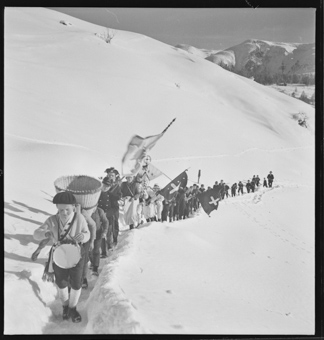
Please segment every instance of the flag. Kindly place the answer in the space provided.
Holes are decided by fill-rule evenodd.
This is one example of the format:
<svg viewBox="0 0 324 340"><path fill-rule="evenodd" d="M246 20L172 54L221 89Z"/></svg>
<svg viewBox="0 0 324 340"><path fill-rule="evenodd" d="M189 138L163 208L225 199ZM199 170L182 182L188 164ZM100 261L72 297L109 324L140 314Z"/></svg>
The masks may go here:
<svg viewBox="0 0 324 340"><path fill-rule="evenodd" d="M188 178L186 171L184 171L174 179L166 186L160 191L161 195L164 196L165 200L171 200L176 194L180 187L185 188L187 184Z"/></svg>
<svg viewBox="0 0 324 340"><path fill-rule="evenodd" d="M176 118L174 118L164 130L160 134L143 138L137 135L133 136L128 145L127 150L123 157L122 162L122 175L125 176L130 175L135 176L141 168L143 161L146 156L148 151L152 149L156 143L164 134L173 123Z"/></svg>
<svg viewBox="0 0 324 340"><path fill-rule="evenodd" d="M198 184L201 176L201 170L199 170L198 173Z"/></svg>
<svg viewBox="0 0 324 340"><path fill-rule="evenodd" d="M197 195L198 200L200 201L201 205L204 210L208 215L214 210L218 208L219 201L221 198L221 188L217 188L215 189L211 189L203 192Z"/></svg>
<svg viewBox="0 0 324 340"><path fill-rule="evenodd" d="M136 175L141 168L142 164L142 160L145 158L147 151L153 148L156 143L163 135L163 133L160 134L143 138L137 135L134 136L129 143L127 150L123 157L122 162L122 176L132 175L132 176Z"/></svg>
<svg viewBox="0 0 324 340"><path fill-rule="evenodd" d="M158 169L150 163L151 164L148 164L147 168L146 173L149 179L149 180L153 180L162 175L163 173Z"/></svg>

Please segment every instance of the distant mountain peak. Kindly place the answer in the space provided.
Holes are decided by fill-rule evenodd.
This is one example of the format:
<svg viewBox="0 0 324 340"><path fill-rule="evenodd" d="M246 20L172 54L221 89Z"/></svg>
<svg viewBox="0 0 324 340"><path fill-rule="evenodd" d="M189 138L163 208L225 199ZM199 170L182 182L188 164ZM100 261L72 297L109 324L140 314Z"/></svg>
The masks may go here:
<svg viewBox="0 0 324 340"><path fill-rule="evenodd" d="M224 65L238 72L245 72L253 76L255 72L263 72L272 76L279 73L290 74L315 74L315 43L298 43L276 42L251 38L239 44L221 51L211 51L198 49L192 46L179 44L177 47L187 50L189 52L196 51L196 55L203 56L198 52L201 51L206 55L205 59L219 65Z"/></svg>

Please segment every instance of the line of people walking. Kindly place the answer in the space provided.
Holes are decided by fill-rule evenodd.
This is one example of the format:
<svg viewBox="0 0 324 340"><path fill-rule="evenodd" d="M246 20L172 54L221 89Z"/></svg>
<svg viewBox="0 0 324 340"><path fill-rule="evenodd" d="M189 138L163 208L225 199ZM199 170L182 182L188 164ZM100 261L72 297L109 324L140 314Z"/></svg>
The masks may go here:
<svg viewBox="0 0 324 340"><path fill-rule="evenodd" d="M190 215L197 211L199 206L199 202L197 196L200 192L198 184L194 184L188 188L187 186L183 188L179 186L179 190L176 192L174 197L170 200L163 200L162 222L171 222L185 219L190 217Z"/></svg>
<svg viewBox="0 0 324 340"><path fill-rule="evenodd" d="M255 192L256 189L261 185L261 181L258 175L253 175L252 179L245 182L239 181L234 183L230 186L222 180L220 182L216 181L213 187L209 186L208 185L207 190L215 189L220 188L221 190L221 201L226 197L227 199L229 196L234 197L237 195L244 195L244 186L246 189L246 193ZM263 187L270 187L271 189L274 180L274 176L271 170L268 175L263 180ZM202 192L206 190L202 183L198 191ZM231 194L228 193L230 189Z"/></svg>
<svg viewBox="0 0 324 340"><path fill-rule="evenodd" d="M64 268L57 266L53 260L54 246L52 247L44 272L43 279L56 283L63 308L63 321L71 318L73 322L81 322L81 316L76 308L82 288L88 288L88 268L92 269L92 275L97 276L100 260L108 257L108 252L114 250L118 243L119 230L120 208L123 207L125 224L132 229L145 222L158 221L173 221L186 219L199 208L200 204L197 196L206 190L203 184L194 184L189 187L180 188L170 200L166 200L161 193L160 187L156 184L152 188L148 186L148 182L141 176L127 176L126 181L122 181L118 171L112 167L105 170L106 175L102 180L102 186L98 203L91 215L77 203L73 194L69 192L59 192L54 196L53 201L58 210L56 214L49 217L34 233L35 240L41 241L39 246L32 256L32 260L36 260L40 250L51 240L55 245L64 244L73 244L81 251L76 265ZM230 187L222 179L218 184L217 180L212 188L221 188L221 200L229 196L229 188L232 197L236 196L236 190L243 195L244 193L242 180ZM248 180L245 185L248 193L260 185L260 176L253 176L252 181ZM271 171L263 182L263 186L272 187L274 177ZM213 189L209 186L207 190Z"/></svg>

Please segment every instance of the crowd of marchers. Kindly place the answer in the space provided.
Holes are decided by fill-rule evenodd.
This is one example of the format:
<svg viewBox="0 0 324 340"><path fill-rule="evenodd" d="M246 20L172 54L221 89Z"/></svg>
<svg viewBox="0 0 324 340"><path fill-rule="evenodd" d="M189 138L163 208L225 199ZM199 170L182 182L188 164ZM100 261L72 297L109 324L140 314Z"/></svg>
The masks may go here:
<svg viewBox="0 0 324 340"><path fill-rule="evenodd" d="M255 192L256 188L261 185L261 181L258 175L253 175L252 180L243 181L239 181L234 183L230 186L222 180L220 182L216 181L212 188L210 185L206 189L202 183L201 187L199 189L200 193L206 190L216 189L221 189L221 199L223 199L230 196L233 197L240 194L242 195L245 193L244 186L246 189L246 193ZM268 175L263 180L263 187L272 187L273 182L275 178L271 170ZM232 192L229 195L229 189Z"/></svg>
<svg viewBox="0 0 324 340"><path fill-rule="evenodd" d="M159 221L166 221L171 222L186 219L200 207L198 196L206 190L203 184L194 184L189 187L179 187L168 201L161 193L160 187L156 184L151 188L143 176L125 176L125 180L121 179L118 170L112 167L105 170L106 175L102 180L101 191L97 206L91 215L84 209L77 204L75 197L71 192L66 191L57 193L52 200L57 208L57 213L49 217L34 233L34 239L41 241L37 250L33 253L32 258L35 262L40 251L51 240L55 245L61 243L77 243L81 250L81 257L75 266L68 268L61 268L51 258L51 251L44 272L48 281L55 282L58 288L59 295L63 306L63 321L71 318L73 322L80 322L82 318L76 308L82 289L88 287L88 268L92 269L92 275L99 276L98 270L101 258L106 258L110 252L114 250L118 242L120 218L123 218L123 223L133 229L146 222ZM240 181L230 187L221 180L220 183L216 182L213 187L219 189L221 200L229 196L228 190L231 189L231 196L235 196L238 188L238 194L244 194L244 184ZM248 193L260 185L260 176L253 176L252 181L248 180L245 186ZM272 187L274 177L271 171L263 182L263 186ZM207 190L213 189L209 186Z"/></svg>

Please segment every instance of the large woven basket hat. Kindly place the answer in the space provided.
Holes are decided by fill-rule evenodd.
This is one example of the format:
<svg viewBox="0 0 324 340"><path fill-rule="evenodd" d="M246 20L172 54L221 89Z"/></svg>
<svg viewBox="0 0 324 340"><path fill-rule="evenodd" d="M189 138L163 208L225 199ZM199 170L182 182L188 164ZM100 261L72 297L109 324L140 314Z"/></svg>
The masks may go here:
<svg viewBox="0 0 324 340"><path fill-rule="evenodd" d="M66 191L70 192L75 196L77 203L79 203L83 209L87 210L90 215L93 213L96 208L100 196L102 185L101 181L93 177L85 175L72 175L70 176L63 176L55 180L54 184L56 192Z"/></svg>

